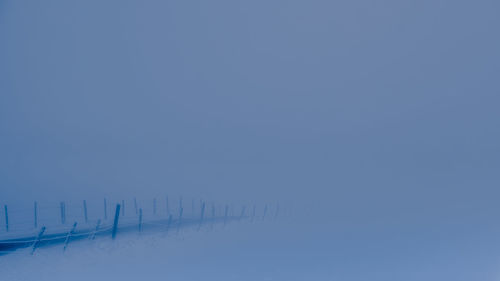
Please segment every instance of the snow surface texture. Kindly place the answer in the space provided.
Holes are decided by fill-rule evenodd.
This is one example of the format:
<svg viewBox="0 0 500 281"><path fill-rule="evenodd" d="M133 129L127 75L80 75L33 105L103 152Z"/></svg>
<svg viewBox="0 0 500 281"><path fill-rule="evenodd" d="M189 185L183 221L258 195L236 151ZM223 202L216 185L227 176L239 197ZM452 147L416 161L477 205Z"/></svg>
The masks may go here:
<svg viewBox="0 0 500 281"><path fill-rule="evenodd" d="M119 235L114 242L109 238L71 242L66 252L62 252L62 245L38 249L32 257L28 248L0 257L0 281L115 280L127 281L132 280L319 280L401 280L410 281L433 280L499 280L500 266L494 257L496 246L489 243L498 232L492 229L491 237L485 236L483 230L459 226L450 227L439 223L426 230L425 235L417 232L422 226L403 226L401 221L379 218L368 220L343 221L333 215L323 216L306 215L302 216L281 217L276 220L258 221L251 224L247 221L233 222L225 226L217 225L212 229L207 224L198 232L195 227L183 229L178 235L171 233L165 237L163 233L131 233ZM476 260L472 266L479 270L470 270L471 260Z"/></svg>
<svg viewBox="0 0 500 281"><path fill-rule="evenodd" d="M289 264L293 259L284 259L282 255L287 255L290 251L280 253L268 250L272 243L278 248L292 246L281 243L276 231L277 222L261 222L252 224L244 222L229 224L225 227L217 225L212 229L207 225L198 232L194 229L185 229L178 235L170 234L166 237L161 233L140 235L136 234L126 234L114 241L105 238L92 241L78 241L70 244L67 251L63 253L61 245L38 249L34 256L29 255L29 249L23 249L11 254L1 257L0 270L2 274L1 280L23 281L34 280L46 281L65 280L197 280L203 279L216 280L304 280L312 273L300 269L300 274L292 270L300 267L301 260L295 260L296 264ZM324 280L326 276L324 272L320 272Z"/></svg>

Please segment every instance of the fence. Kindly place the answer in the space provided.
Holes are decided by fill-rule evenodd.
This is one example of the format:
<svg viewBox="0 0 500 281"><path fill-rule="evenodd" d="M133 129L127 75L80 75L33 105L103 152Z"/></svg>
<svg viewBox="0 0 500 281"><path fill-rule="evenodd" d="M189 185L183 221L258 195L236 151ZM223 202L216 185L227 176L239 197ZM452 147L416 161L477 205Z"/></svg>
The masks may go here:
<svg viewBox="0 0 500 281"><path fill-rule="evenodd" d="M146 211L139 205L135 197L130 203L123 200L115 204L111 204L104 198L98 211L95 204L90 209L87 200L82 200L80 206L68 205L64 202L59 202L58 206L41 206L38 202L34 202L32 212L24 209L9 209L8 204L3 207L4 228L0 235L0 255L7 254L21 248L31 247L31 255L40 247L57 244L62 244L64 252L71 241L86 239L92 240L102 237L110 237L114 240L117 235L129 232L162 231L166 234L172 232L178 233L182 228L194 227L198 232L203 226L209 224L211 228L216 222L225 225L232 221L248 220L252 222L258 220L264 220L270 216L276 218L279 213L279 204L274 205L273 214L269 214L270 206L266 204L260 208L263 212L259 212L255 204L251 206L251 210L244 205L239 207L239 213L232 204L222 204L208 203L202 200L197 201L192 199L189 213L185 211L186 207L181 196L175 205L165 196L163 209L159 208L157 198L151 199L151 208Z"/></svg>

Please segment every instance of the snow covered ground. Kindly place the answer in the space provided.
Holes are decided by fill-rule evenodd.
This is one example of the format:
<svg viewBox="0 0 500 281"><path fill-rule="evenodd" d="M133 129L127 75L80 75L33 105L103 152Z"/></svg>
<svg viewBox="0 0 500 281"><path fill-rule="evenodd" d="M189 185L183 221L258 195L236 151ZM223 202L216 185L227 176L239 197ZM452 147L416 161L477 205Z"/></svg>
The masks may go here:
<svg viewBox="0 0 500 281"><path fill-rule="evenodd" d="M130 233L119 235L115 241L108 238L72 242L64 253L61 245L39 249L32 257L26 248L0 258L0 280L12 281L107 280L239 280L243 281L258 280L463 280L500 280L499 262L496 253L498 246L492 244L499 229L490 228L491 235L485 236L486 230L478 228L465 232L466 228L438 224L426 230L424 234L414 231L421 226L402 225L400 221L364 221L346 222L329 215L320 217L285 217L275 220L248 222L233 222L225 226L219 224L212 228L207 224L198 232L195 227L182 230L177 236L173 231L166 236L160 232L142 234Z"/></svg>
<svg viewBox="0 0 500 281"><path fill-rule="evenodd" d="M306 280L308 276L315 273L308 270L304 270L302 262L291 255L296 250L288 238L278 239L282 232L277 229L279 222L264 222L252 223L243 222L230 224L225 227L217 225L212 229L208 225L198 232L194 229L185 229L177 236L174 232L166 237L161 233L147 234L126 234L114 241L105 238L93 241L80 241L70 244L67 251L63 253L61 245L39 249L33 257L29 253L29 249L20 250L12 254L1 257L0 270L3 280L21 281L38 280L42 281L69 280L210 280ZM326 280L325 268L315 272L322 275L321 280Z"/></svg>

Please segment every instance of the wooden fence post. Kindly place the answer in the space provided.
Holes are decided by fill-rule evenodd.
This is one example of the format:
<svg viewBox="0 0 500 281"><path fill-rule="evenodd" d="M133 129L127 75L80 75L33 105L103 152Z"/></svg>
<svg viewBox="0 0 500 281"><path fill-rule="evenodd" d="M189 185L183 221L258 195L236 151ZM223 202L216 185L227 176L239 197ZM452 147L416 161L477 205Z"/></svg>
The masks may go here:
<svg viewBox="0 0 500 281"><path fill-rule="evenodd" d="M32 246L32 248L31 255L33 255L41 239L46 228L47 227L43 226L40 231Z"/></svg>
<svg viewBox="0 0 500 281"><path fill-rule="evenodd" d="M179 218L177 232L178 234L182 223L183 207L180 207L179 214Z"/></svg>
<svg viewBox="0 0 500 281"><path fill-rule="evenodd" d="M83 200L83 204L84 214L85 223L88 223L88 219L87 208L86 200Z"/></svg>
<svg viewBox="0 0 500 281"><path fill-rule="evenodd" d="M211 220L210 229L213 229L216 218L216 210L215 205L212 201L211 208L211 214L212 218Z"/></svg>
<svg viewBox="0 0 500 281"><path fill-rule="evenodd" d="M114 240L116 236L118 225L119 218L120 214L120 204L117 204L116 207L115 213L113 226L112 233L112 239Z"/></svg>
<svg viewBox="0 0 500 281"><path fill-rule="evenodd" d="M191 213L194 219L195 215L195 201L196 200L192 199L192 208L190 209L192 209Z"/></svg>
<svg viewBox="0 0 500 281"><path fill-rule="evenodd" d="M224 226L226 225L228 216L229 207L226 203L224 217Z"/></svg>
<svg viewBox="0 0 500 281"><path fill-rule="evenodd" d="M5 222L6 232L10 231L9 230L9 224L8 209L7 205L4 205L5 217Z"/></svg>
<svg viewBox="0 0 500 281"><path fill-rule="evenodd" d="M267 213L268 207L266 203L264 210L262 220L264 220Z"/></svg>
<svg viewBox="0 0 500 281"><path fill-rule="evenodd" d="M104 219L107 220L107 202L105 197L104 200Z"/></svg>
<svg viewBox="0 0 500 281"><path fill-rule="evenodd" d="M169 230L172 222L172 215L170 214L168 218L166 233L168 233Z"/></svg>
<svg viewBox="0 0 500 281"><path fill-rule="evenodd" d="M203 222L204 216L205 206L205 202L203 202L201 206L201 212L199 225L197 230L199 231L201 228Z"/></svg>
<svg viewBox="0 0 500 281"><path fill-rule="evenodd" d="M35 229L38 228L38 210L37 201L35 201L34 204L34 225Z"/></svg>
<svg viewBox="0 0 500 281"><path fill-rule="evenodd" d="M274 220L276 220L278 216L280 210L280 206L278 202L277 205L276 211L274 216Z"/></svg>
<svg viewBox="0 0 500 281"><path fill-rule="evenodd" d="M179 200L179 212L182 207L183 209L183 202L182 195Z"/></svg>
<svg viewBox="0 0 500 281"><path fill-rule="evenodd" d="M75 233L76 228L77 224L77 222L74 222L74 223L71 230L67 233L66 239L64 244L63 251L65 251L69 242L71 235Z"/></svg>
<svg viewBox="0 0 500 281"><path fill-rule="evenodd" d="M64 202L60 202L60 207L61 219L61 223L64 224L65 224L66 220L65 209L65 204Z"/></svg>
<svg viewBox="0 0 500 281"><path fill-rule="evenodd" d="M142 208L140 208L139 211L139 232L142 232L142 225L143 215Z"/></svg>
<svg viewBox="0 0 500 281"><path fill-rule="evenodd" d="M166 198L166 214L169 215L170 215L169 204L169 200L167 195Z"/></svg>

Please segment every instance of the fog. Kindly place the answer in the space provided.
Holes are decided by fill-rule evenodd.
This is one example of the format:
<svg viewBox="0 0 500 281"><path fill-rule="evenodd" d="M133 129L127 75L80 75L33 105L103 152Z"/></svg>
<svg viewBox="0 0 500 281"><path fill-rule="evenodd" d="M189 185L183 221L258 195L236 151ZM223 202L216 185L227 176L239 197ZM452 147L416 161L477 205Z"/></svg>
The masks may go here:
<svg viewBox="0 0 500 281"><path fill-rule="evenodd" d="M499 2L493 1L390 1L347 0L163 1L71 0L7 1L0 2L0 204L7 204L15 212L32 211L33 202L57 208L60 200L79 205L82 199L98 207L105 197L113 204L137 198L149 207L153 198L184 198L237 206L258 204L260 213L265 204L283 207L282 218L258 224L236 223L215 232L193 233L181 243L198 259L191 268L177 260L176 280L192 280L200 277L183 273L203 267L201 260L211 260L213 268L202 275L209 280L402 280L500 280L499 170L500 166L500 100L498 79L500 72ZM132 237L126 238L137 244L121 247L118 253L93 245L80 245L86 256L106 260L136 253L138 258L124 259L122 276L142 276L153 280L174 258L166 253L165 261L140 264L142 256L164 256L166 247L180 248L175 239ZM34 264L21 280L28 280L45 266L75 268L82 258L73 252L67 257L49 248L34 259L22 258L23 254L0 256L0 264L8 260L11 274L18 264ZM110 268L98 264L87 271L85 277L101 280L100 273ZM49 275L56 280L65 279L67 275L54 269ZM264 258L246 259L240 253L247 253ZM243 265L256 269L251 274Z"/></svg>

